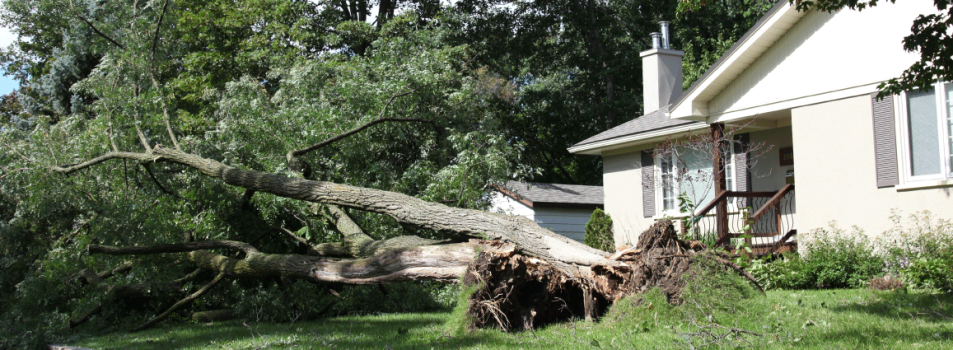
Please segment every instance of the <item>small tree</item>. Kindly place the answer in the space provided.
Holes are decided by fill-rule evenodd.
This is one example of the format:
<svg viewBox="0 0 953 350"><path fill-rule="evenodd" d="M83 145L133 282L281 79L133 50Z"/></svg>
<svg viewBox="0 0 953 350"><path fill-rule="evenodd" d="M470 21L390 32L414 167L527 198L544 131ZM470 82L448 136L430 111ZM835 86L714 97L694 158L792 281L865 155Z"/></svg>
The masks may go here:
<svg viewBox="0 0 953 350"><path fill-rule="evenodd" d="M748 123L731 129L726 128L718 135L711 133L694 134L679 138L671 138L660 144L654 151L654 156L664 162L671 162L669 171L665 170L666 165L660 163L658 168L660 181L663 188L671 187L674 192L674 205L681 213L688 214L683 220L689 229L697 220L695 216L697 210L712 201L717 194L713 191L718 173L724 178L728 174L736 173L735 166L744 166L749 170L753 168L759 158L772 149L774 145L769 145L764 142L742 142L738 136ZM716 144L719 150L723 165L714 170ZM731 163L731 157L744 156L747 160L744 165Z"/></svg>
<svg viewBox="0 0 953 350"><path fill-rule="evenodd" d="M601 209L597 208L591 216L590 220L586 225L584 243L591 247L605 251L612 251L614 247L614 238L612 228L613 223L611 217Z"/></svg>

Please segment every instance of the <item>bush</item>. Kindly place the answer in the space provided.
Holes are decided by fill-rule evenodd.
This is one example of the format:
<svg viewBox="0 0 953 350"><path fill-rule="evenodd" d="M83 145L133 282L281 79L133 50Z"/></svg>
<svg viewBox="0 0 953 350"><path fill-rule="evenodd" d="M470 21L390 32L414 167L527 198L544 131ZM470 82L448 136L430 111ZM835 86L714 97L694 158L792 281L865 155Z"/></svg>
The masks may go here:
<svg viewBox="0 0 953 350"><path fill-rule="evenodd" d="M613 223L611 217L598 207L591 216L590 220L586 225L584 243L589 246L598 249L609 252L614 251L614 239L612 229Z"/></svg>
<svg viewBox="0 0 953 350"><path fill-rule="evenodd" d="M815 272L808 263L803 260L796 254L787 254L780 259L770 262L759 260L754 260L748 268L748 270L759 282L764 289L811 289L816 287L817 283L817 277Z"/></svg>
<svg viewBox="0 0 953 350"><path fill-rule="evenodd" d="M772 262L760 261L754 263L748 269L765 289L852 288L866 287L872 278L882 275L886 266L883 257L874 253L874 248L869 239L858 229L848 233L832 224L828 230L822 229L815 230L804 236L802 245L804 256L788 255Z"/></svg>
<svg viewBox="0 0 953 350"><path fill-rule="evenodd" d="M944 256L929 258L921 257L911 261L907 267L900 272L905 280L913 286L930 289L937 289L944 292L953 292L953 259L948 255Z"/></svg>
<svg viewBox="0 0 953 350"><path fill-rule="evenodd" d="M883 234L878 241L885 242L881 249L886 258L888 270L892 273L901 276L902 280L910 286L917 288L934 289L946 292L953 292L953 222L937 218L927 211L910 214L908 226L904 226L900 215L896 213L892 216L894 227Z"/></svg>

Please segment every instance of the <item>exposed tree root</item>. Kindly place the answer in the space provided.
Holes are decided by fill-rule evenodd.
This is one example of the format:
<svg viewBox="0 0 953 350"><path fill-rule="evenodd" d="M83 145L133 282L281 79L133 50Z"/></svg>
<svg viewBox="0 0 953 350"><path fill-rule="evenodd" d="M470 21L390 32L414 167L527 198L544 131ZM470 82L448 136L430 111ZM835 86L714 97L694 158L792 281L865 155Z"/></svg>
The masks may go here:
<svg viewBox="0 0 953 350"><path fill-rule="evenodd" d="M464 277L464 284L481 286L469 299L469 316L473 318L472 326L498 328L506 331L531 329L550 323L585 317L596 318L605 312L610 304L624 297L644 292L653 287L658 287L672 303L681 304L680 292L686 284L685 275L689 273L694 261L703 250L679 239L670 221L660 221L643 233L637 246L613 254L610 259L624 263L622 265L593 265L590 278L581 279L568 277L546 261L518 254L514 247L503 245L498 249L481 253ZM711 255L720 263L744 276L763 292L752 276L739 266L711 252L704 252Z"/></svg>

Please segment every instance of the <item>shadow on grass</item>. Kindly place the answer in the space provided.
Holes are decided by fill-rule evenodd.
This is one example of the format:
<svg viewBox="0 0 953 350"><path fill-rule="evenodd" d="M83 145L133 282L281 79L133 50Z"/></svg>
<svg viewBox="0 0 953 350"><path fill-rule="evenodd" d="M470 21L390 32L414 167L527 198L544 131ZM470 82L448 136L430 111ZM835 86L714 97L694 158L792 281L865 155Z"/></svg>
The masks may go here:
<svg viewBox="0 0 953 350"><path fill-rule="evenodd" d="M816 325L804 329L806 333L796 336L802 339L794 344L799 347L816 347L827 346L857 348L907 348L916 343L923 345L928 344L927 348L936 348L937 344L946 344L953 339L953 296L932 294L908 293L901 291L875 292L864 299L827 307L827 311L838 316L833 325L821 327Z"/></svg>
<svg viewBox="0 0 953 350"><path fill-rule="evenodd" d="M352 349L357 348L380 349L386 348L399 349L439 348L448 349L471 347L478 344L501 346L507 340L478 333L460 336L447 334L444 330L447 314L407 315L389 315L385 320L378 316L371 317L339 318L287 324L261 324L257 327L251 322L247 327L240 321L231 321L207 325L197 324L171 325L137 333L120 332L81 341L78 345L99 349L139 349L146 350L194 348L267 348L272 347L285 348L295 346L302 348L333 348Z"/></svg>
<svg viewBox="0 0 953 350"><path fill-rule="evenodd" d="M884 292L876 292L868 301L829 307L832 312L852 312L869 314L883 318L946 323L953 322L953 295L935 294L907 293L903 291L888 291Z"/></svg>
<svg viewBox="0 0 953 350"><path fill-rule="evenodd" d="M949 343L953 338L953 331L929 329L920 327L904 329L889 330L873 328L858 327L844 330L827 332L794 344L802 347L813 346L846 347L867 349L908 348L916 343L922 344L931 342ZM947 344L941 348L948 348Z"/></svg>

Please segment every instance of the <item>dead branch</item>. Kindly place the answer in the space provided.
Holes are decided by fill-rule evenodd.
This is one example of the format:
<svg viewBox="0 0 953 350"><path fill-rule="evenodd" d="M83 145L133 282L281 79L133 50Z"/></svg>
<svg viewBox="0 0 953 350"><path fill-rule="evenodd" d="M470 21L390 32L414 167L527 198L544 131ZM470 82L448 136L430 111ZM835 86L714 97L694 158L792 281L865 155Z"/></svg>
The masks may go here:
<svg viewBox="0 0 953 350"><path fill-rule="evenodd" d="M182 199L178 194L167 189L161 184L152 171L150 165L147 163L139 163L145 169L147 173L153 181L162 192L172 196L178 199Z"/></svg>
<svg viewBox="0 0 953 350"><path fill-rule="evenodd" d="M73 6L72 1L70 1L70 9L74 14L78 18L86 24L98 35L121 49L125 50L124 46L119 43L101 31L92 23L83 16L77 12Z"/></svg>
<svg viewBox="0 0 953 350"><path fill-rule="evenodd" d="M139 255L188 252L199 250L220 249L232 249L242 251L248 255L259 254L258 250L252 246L243 242L235 241L219 240L217 241L203 241L187 243L167 244L139 247L116 247L92 244L88 246L88 253L93 254L120 255Z"/></svg>
<svg viewBox="0 0 953 350"><path fill-rule="evenodd" d="M225 278L225 273L223 272L217 275L213 280L202 288L177 302L163 313L149 320L145 323L133 329L132 331L139 331L147 328L162 320L181 307L191 302L200 297L210 290L213 286Z"/></svg>
<svg viewBox="0 0 953 350"><path fill-rule="evenodd" d="M85 313L76 318L69 320L69 328L75 328L85 323L93 316L101 312L105 303L116 298L130 297L135 296L142 296L148 293L149 290L158 289L157 286L164 288L170 287L177 291L183 283L195 279L203 270L197 269L191 273L179 279L169 282L157 283L142 283L134 285L116 286L110 286L107 291L102 301ZM123 265L112 271L118 270L127 264L131 267L131 262ZM98 275L102 279L104 274Z"/></svg>
<svg viewBox="0 0 953 350"><path fill-rule="evenodd" d="M742 267L737 265L733 263L727 259L717 255L712 256L719 262L733 269L741 275L750 281L759 291L764 297L766 294L760 285L754 277Z"/></svg>
<svg viewBox="0 0 953 350"><path fill-rule="evenodd" d="M111 152L78 164L63 166L53 166L51 170L58 173L67 174L67 175L79 170L113 159L130 159L144 162L149 161L158 161L159 157L145 153L123 152Z"/></svg>
<svg viewBox="0 0 953 350"><path fill-rule="evenodd" d="M360 132L374 125L384 122L432 122L431 120L415 118L383 118L384 113L388 108L397 98L411 94L414 90L397 94L390 97L388 101L382 109L376 119L333 137L308 147L289 152L286 157L290 164L293 158L303 155L315 150L326 146Z"/></svg>

